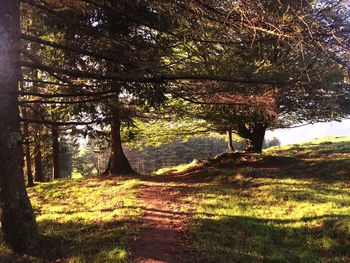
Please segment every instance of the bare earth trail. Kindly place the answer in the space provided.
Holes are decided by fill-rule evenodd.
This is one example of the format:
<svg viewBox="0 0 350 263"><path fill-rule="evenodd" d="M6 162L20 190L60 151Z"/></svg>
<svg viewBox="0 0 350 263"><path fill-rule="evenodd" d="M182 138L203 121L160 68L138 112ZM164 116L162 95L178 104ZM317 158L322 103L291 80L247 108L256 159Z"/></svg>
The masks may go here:
<svg viewBox="0 0 350 263"><path fill-rule="evenodd" d="M200 185L197 177L195 181L192 177L184 175L171 175L151 176L143 177L143 186L139 190L138 197L144 208L143 223L140 238L131 244L132 254L135 262L139 263L168 262L170 263L193 262L190 251L187 245L188 241L188 234L186 230L189 216L193 208L184 200Z"/></svg>

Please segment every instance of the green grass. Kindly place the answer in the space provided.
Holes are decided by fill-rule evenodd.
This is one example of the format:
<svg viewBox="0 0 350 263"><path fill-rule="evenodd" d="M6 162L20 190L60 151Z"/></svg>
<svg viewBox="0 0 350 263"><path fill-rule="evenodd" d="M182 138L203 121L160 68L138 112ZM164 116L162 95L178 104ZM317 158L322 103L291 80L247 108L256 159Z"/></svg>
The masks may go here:
<svg viewBox="0 0 350 263"><path fill-rule="evenodd" d="M194 160L190 163L177 165L178 166L168 167L162 168L156 171L155 174L155 175L159 175L173 173L180 173L186 171L187 171L192 168L197 167L198 163L199 163L198 160Z"/></svg>
<svg viewBox="0 0 350 263"><path fill-rule="evenodd" d="M131 262L131 256L127 248L128 241L136 238L138 234L141 209L136 198L136 190L140 183L138 179L116 178L102 179L96 178L94 179L68 180L60 180L48 183L43 183L29 189L29 194L35 213L40 233L47 237L43 243L49 247L43 249L43 254L37 256L17 257L11 253L5 245L0 246L0 262L23 262L46 262L50 260L62 260L58 262Z"/></svg>
<svg viewBox="0 0 350 263"><path fill-rule="evenodd" d="M267 150L264 154L241 158L240 162L229 160L223 161L219 175L210 175L208 183L202 185L196 195L191 197L186 201L196 208L191 220L192 246L199 262L350 262L350 138L328 138L301 145L278 147ZM212 167L203 168L203 173Z"/></svg>
<svg viewBox="0 0 350 263"><path fill-rule="evenodd" d="M320 139L300 145L277 147L266 150L263 154L247 155L231 155L231 159L224 156L205 162L196 162L160 170L158 174L170 173L191 174L201 179L184 181L183 184L196 184L191 195L186 195L184 211L190 214L189 230L191 238L189 242L197 262L350 262L350 138L339 137ZM129 262L133 259L128 249L128 241L137 238L141 225L142 209L136 196L137 189L142 182L139 178L120 178L61 180L40 184L28 190L36 216L40 233L45 236L41 255L15 256L4 244L0 244L0 262L122 262Z"/></svg>

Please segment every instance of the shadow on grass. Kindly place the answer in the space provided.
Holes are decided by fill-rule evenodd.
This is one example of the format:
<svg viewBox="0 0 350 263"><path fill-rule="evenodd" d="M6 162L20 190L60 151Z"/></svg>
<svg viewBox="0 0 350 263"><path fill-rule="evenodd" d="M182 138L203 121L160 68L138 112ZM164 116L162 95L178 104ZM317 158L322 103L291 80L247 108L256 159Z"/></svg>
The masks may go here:
<svg viewBox="0 0 350 263"><path fill-rule="evenodd" d="M197 258L199 262L331 262L347 262L350 258L349 244L350 242L348 234L344 227L340 222L348 222L349 217L333 215L317 218L323 222L319 227L310 228L308 227L300 227L300 228L288 226L290 221L279 220L279 221L240 216L230 217L223 217L217 220L211 219L196 219L193 228L193 241L198 252ZM310 221L316 218L309 218Z"/></svg>
<svg viewBox="0 0 350 263"><path fill-rule="evenodd" d="M334 214L296 219L265 219L249 216L223 216L215 213L177 212L160 209L155 211L159 217L179 216L184 214L193 219L193 242L198 253L196 261L207 262L328 262L343 262L350 261L349 216ZM349 205L349 199L333 199L334 196L348 196L348 192L342 190L324 186L326 183L345 182L349 180L350 161L345 159L302 159L302 149L299 157L267 156L253 156L243 161L233 160L225 160L195 168L172 176L131 176L123 178L164 183L174 183L171 190L181 193L181 197L185 198L196 193L210 193L214 199L226 195L235 195L252 201L247 203L253 210L258 204L254 204L250 191L263 186L280 185L284 189L269 188L264 191L282 201L290 200L317 204L330 201L336 205L344 207ZM38 254L31 255L45 262L71 258L75 259L70 262L124 262L127 257L127 240L137 237L135 221L119 220L108 222L80 223L78 219L73 222L60 223L48 220L39 222L39 231L50 237L42 237L42 247ZM101 181L104 186L121 184L115 177L97 177L86 180L77 181L77 189L98 187L92 182ZM66 180L41 186L43 193L50 190L53 194L64 192L70 187L71 181ZM85 209L78 204L73 210L55 211L56 214L72 214L82 212L97 212L93 209ZM51 205L65 205L52 195L38 199L43 204L50 198ZM0 255L0 262L25 262L12 257ZM130 210L140 209L147 211L147 207L131 206L117 206L121 209ZM290 183L277 181L281 179L305 179L309 181ZM97 208L102 212L113 212L113 208ZM349 151L339 146L339 153ZM323 184L311 184L318 181ZM213 210L217 204L213 203Z"/></svg>
<svg viewBox="0 0 350 263"><path fill-rule="evenodd" d="M11 253L3 254L0 253L0 262L8 263L17 262L127 262L129 257L127 249L127 240L136 238L137 234L134 226L135 222L127 221L120 221L90 224L86 224L74 222L61 223L50 221L41 221L39 224L39 231L46 234L39 237L39 249L23 256L16 255Z"/></svg>
<svg viewBox="0 0 350 263"><path fill-rule="evenodd" d="M264 156L256 160L237 162L230 162L230 160L217 165L219 167L224 170L220 174L232 175L233 176L239 173L244 176L248 177L257 178L295 179L304 179L322 183L343 182L350 182L350 159L314 159L306 160L292 157L270 156ZM209 167L206 169L213 169L213 167ZM231 170L234 173L230 173Z"/></svg>
<svg viewBox="0 0 350 263"><path fill-rule="evenodd" d="M113 177L104 179L98 178L93 178L78 180L59 180L49 183L38 184L35 188L30 189L29 194L37 217L39 233L43 235L40 239L40 249L31 255L21 256L14 255L4 244L0 243L0 262L126 262L130 256L127 249L127 241L136 237L139 230L139 221L140 211L137 207L136 190L139 185L138 180L130 180ZM125 204L134 204L132 211L121 208Z"/></svg>
<svg viewBox="0 0 350 263"><path fill-rule="evenodd" d="M279 156L254 155L250 156L243 156L245 160L234 160L226 159L211 163L176 174L172 177L160 177L152 180L167 182L187 183L188 191L196 191L205 200L205 204L200 205L202 212L181 212L193 219L191 232L194 249L197 253L195 257L197 262L350 262L350 215L346 214L347 209L350 205L350 197L347 185L350 179L350 160L345 158L317 156L310 158ZM160 209L154 212L166 215L178 215L170 211ZM190 200L196 208L198 199ZM228 213L242 213L242 215L224 215ZM178 188L180 192L186 192L183 186ZM338 151L342 153L348 152L348 148ZM229 202L238 202L230 207ZM318 216L307 216L314 213ZM322 207L323 202L328 205ZM308 206L312 212L307 211Z"/></svg>
<svg viewBox="0 0 350 263"><path fill-rule="evenodd" d="M182 172L172 174L176 177L171 180L178 182L186 182L196 180L200 182L209 181L217 176L227 175L233 176L239 173L245 176L255 178L272 178L301 179L312 180L316 182L325 183L340 182L345 181L350 182L350 155L344 155L344 153L350 153L350 144L338 143L326 144L327 148L323 145L310 146L309 148L293 148L289 150L277 151L271 155L268 153L260 155L256 154L235 153L222 155L222 158L214 158L203 162L196 166ZM308 154L304 153L305 149L311 152ZM299 151L303 153L295 154Z"/></svg>

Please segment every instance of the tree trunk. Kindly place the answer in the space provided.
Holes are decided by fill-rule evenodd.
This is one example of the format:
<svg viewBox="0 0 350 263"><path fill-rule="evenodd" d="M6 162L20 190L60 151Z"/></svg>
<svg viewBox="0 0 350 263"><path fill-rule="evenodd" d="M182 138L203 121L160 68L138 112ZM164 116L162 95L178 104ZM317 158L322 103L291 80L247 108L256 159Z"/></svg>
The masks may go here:
<svg viewBox="0 0 350 263"><path fill-rule="evenodd" d="M24 123L23 128L23 133L25 141L25 152L26 166L27 178L28 182L27 183L29 187L35 186L34 185L34 181L32 171L31 159L30 150L29 134L28 123ZM23 117L26 118L25 115L27 114L23 114Z"/></svg>
<svg viewBox="0 0 350 263"><path fill-rule="evenodd" d="M44 182L44 176L42 162L42 158L41 145L40 141L38 137L35 138L34 154L35 170L35 175L34 173L35 179L35 181L40 182Z"/></svg>
<svg viewBox="0 0 350 263"><path fill-rule="evenodd" d="M104 172L102 173L104 174L108 174L110 172L111 168L111 155L108 160L107 166Z"/></svg>
<svg viewBox="0 0 350 263"><path fill-rule="evenodd" d="M254 127L252 134L252 139L250 140L251 146L250 148L252 152L257 153L261 153L262 151L264 139L265 138L266 126L262 125L256 125L258 126Z"/></svg>
<svg viewBox="0 0 350 263"><path fill-rule="evenodd" d="M23 122L23 136L24 148L26 164L26 168L27 186L29 187L33 187L34 185L34 181L32 171L32 166L30 150L30 142L29 129L29 125L26 121L24 124ZM22 116L25 120L26 119L28 118L27 109L28 108L24 107L22 108L21 109ZM20 91L23 92L23 83L20 83L19 88L20 86ZM21 78L23 77L21 73Z"/></svg>
<svg viewBox="0 0 350 263"><path fill-rule="evenodd" d="M238 135L244 138L249 140L249 145L250 143L248 150L249 151L256 153L261 153L262 151L265 134L267 128L267 124L262 124L256 123L253 128L248 129L245 125L239 125L237 131Z"/></svg>
<svg viewBox="0 0 350 263"><path fill-rule="evenodd" d="M59 143L59 139L58 128L55 126L53 126L52 129L52 144L53 160L52 158L53 164L53 179L59 179L60 177L60 154Z"/></svg>
<svg viewBox="0 0 350 263"><path fill-rule="evenodd" d="M120 113L118 109L117 109L113 111L113 112L111 124L111 154L110 167L109 172L114 175L121 174L132 174L136 172L132 169L130 164L127 158L124 153L122 146L121 137L121 130L120 132L121 124Z"/></svg>
<svg viewBox="0 0 350 263"><path fill-rule="evenodd" d="M18 90L19 67L17 63L19 60L19 0L1 0L0 5L0 115L0 201L0 212L1 222L4 240L17 253L30 252L36 247L37 241L37 229L35 220L30 202L26 192L23 174L23 149L21 143L18 102L17 94Z"/></svg>
<svg viewBox="0 0 350 263"><path fill-rule="evenodd" d="M227 132L228 136L228 151L230 152L234 152L233 140L232 136L232 132L231 130Z"/></svg>

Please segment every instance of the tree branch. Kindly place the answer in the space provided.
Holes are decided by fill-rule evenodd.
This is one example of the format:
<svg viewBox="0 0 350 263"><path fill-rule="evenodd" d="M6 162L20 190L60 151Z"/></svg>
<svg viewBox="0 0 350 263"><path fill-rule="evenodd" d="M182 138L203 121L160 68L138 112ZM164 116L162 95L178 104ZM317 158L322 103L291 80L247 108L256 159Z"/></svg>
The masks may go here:
<svg viewBox="0 0 350 263"><path fill-rule="evenodd" d="M78 54L84 55L96 58L114 62L123 65L133 68L136 68L136 66L132 64L125 62L123 62L117 59L111 54L110 54L100 51L99 52L83 49L81 47L70 45L65 45L58 43L50 41L45 40L37 37L22 33L21 38L25 40L30 41L44 45L68 51Z"/></svg>
<svg viewBox="0 0 350 263"><path fill-rule="evenodd" d="M65 126L76 125L74 126L82 125L86 125L97 124L103 122L103 120L97 120L85 122L76 121L64 122L60 122L49 120L41 120L35 119L21 118L20 121L22 122L38 124L50 125L59 126Z"/></svg>
<svg viewBox="0 0 350 263"><path fill-rule="evenodd" d="M122 82L141 83L158 83L189 80L196 81L217 81L233 83L242 84L256 84L279 85L285 85L289 83L289 81L282 82L268 79L262 79L258 80L250 79L240 79L228 76L224 76L216 75L212 76L207 74L191 74L179 72L180 73L166 74L153 75L145 76L141 76L114 74L111 73L107 74L102 74L94 72L71 69L58 68L40 63L35 63L27 61L20 61L20 65L26 67L65 75L76 78L89 78L99 80L113 80Z"/></svg>
<svg viewBox="0 0 350 263"><path fill-rule="evenodd" d="M40 104L77 104L82 103L95 102L110 98L115 96L115 94L111 95L108 95L97 98L88 99L75 101L56 101L38 100L30 100L28 101L24 100L20 101L19 102L20 105L25 104L35 104L33 103Z"/></svg>
<svg viewBox="0 0 350 263"><path fill-rule="evenodd" d="M75 97L86 97L95 96L104 95L112 93L116 93L115 92L114 90L106 90L108 91L94 92L87 92L73 93L69 93L61 94L63 93L57 94L44 94L36 92L28 92L24 91L16 93L20 96L33 96L45 98L56 98Z"/></svg>

